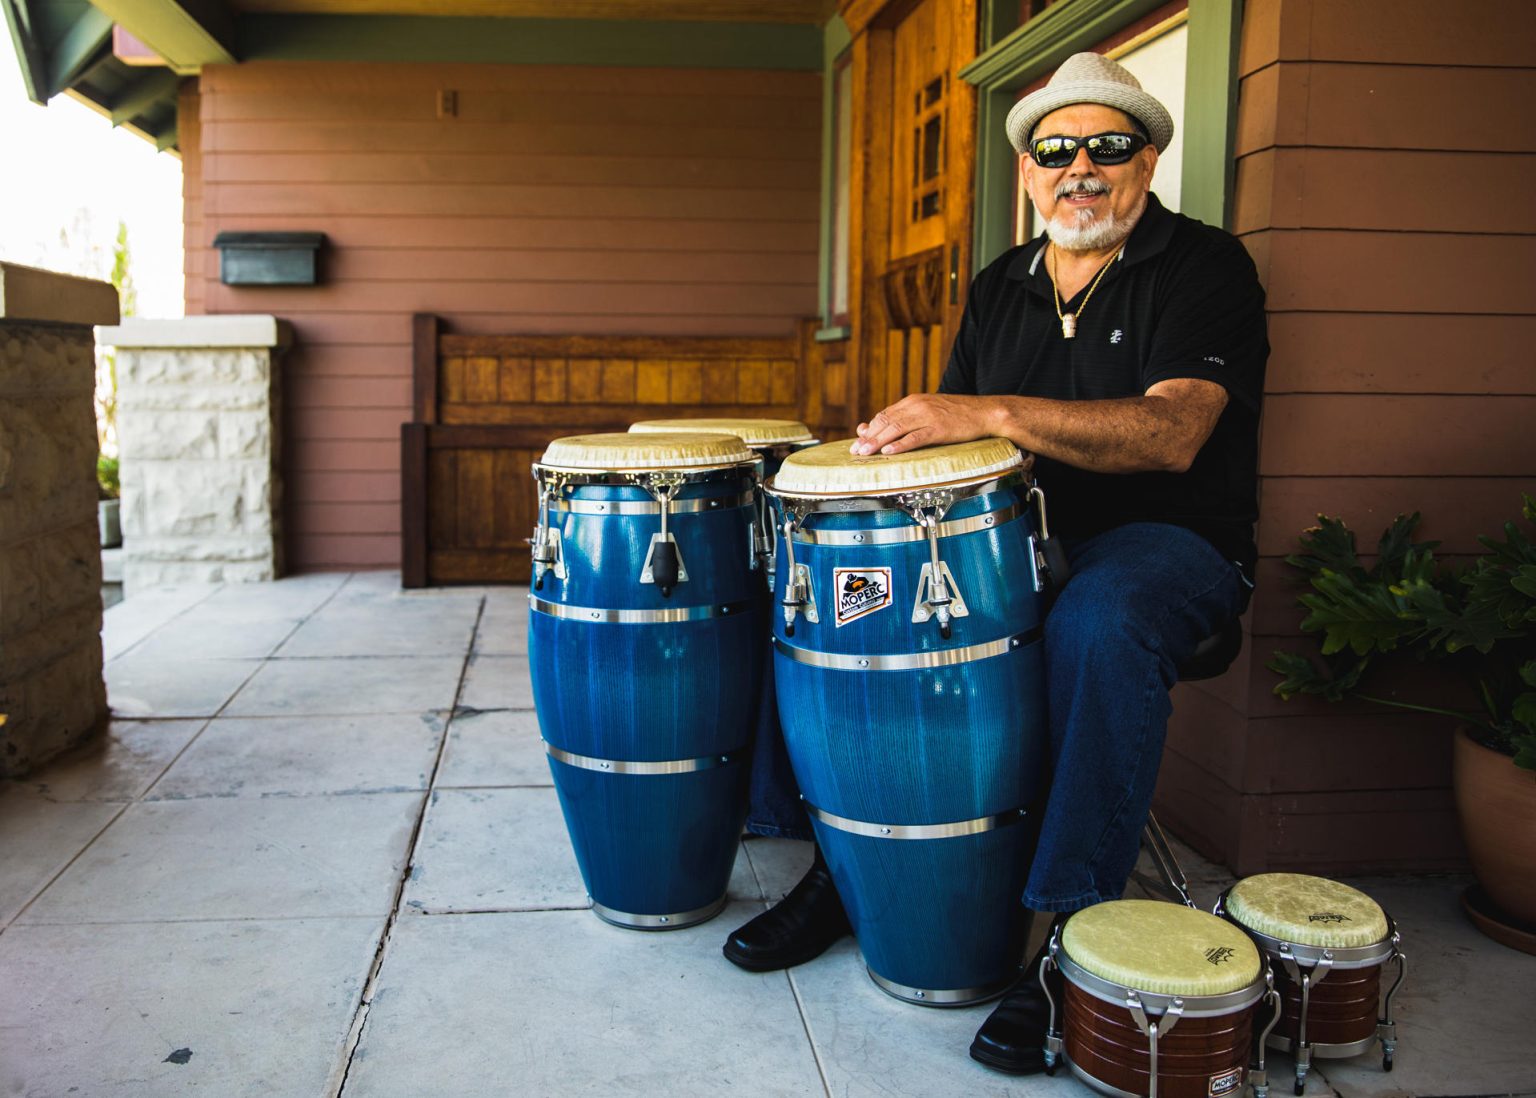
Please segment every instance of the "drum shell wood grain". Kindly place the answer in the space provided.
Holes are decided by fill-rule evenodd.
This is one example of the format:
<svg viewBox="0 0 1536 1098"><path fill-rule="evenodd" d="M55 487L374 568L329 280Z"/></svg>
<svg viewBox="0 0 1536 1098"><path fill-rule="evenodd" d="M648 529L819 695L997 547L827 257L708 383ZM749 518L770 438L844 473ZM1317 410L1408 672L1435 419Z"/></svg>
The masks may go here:
<svg viewBox="0 0 1536 1098"><path fill-rule="evenodd" d="M1307 1039L1312 1044L1348 1044L1365 1040L1375 1036L1378 1014L1381 969L1380 965L1358 969L1333 969L1311 988L1307 1018ZM1298 1038L1301 1013L1301 985L1291 979L1283 964L1272 960L1276 989L1282 996L1284 1014L1272 1033L1273 1037L1294 1041Z"/></svg>
<svg viewBox="0 0 1536 1098"><path fill-rule="evenodd" d="M1210 1017L1180 1017L1171 1032L1159 1037L1158 1095L1162 1098L1210 1098L1212 1079L1238 1071L1237 1083L1219 1093L1236 1094L1241 1089L1251 1054L1255 1008L1249 1005L1229 1014ZM1068 981L1065 987L1064 1038L1065 1052L1079 1070L1112 1087L1131 1094L1147 1094L1150 1088L1149 1038L1144 1034L1127 1008L1097 998Z"/></svg>

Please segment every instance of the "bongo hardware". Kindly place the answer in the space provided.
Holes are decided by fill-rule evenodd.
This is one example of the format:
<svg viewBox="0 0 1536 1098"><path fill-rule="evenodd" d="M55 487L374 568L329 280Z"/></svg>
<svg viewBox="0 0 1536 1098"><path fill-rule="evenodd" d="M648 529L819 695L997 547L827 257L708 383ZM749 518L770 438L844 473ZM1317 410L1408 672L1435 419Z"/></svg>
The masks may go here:
<svg viewBox="0 0 1536 1098"><path fill-rule="evenodd" d="M1035 546L1034 561L1037 591L1049 586L1060 589L1070 577L1070 567L1064 547L1050 535L1047 521L1045 492L1035 484L1031 484L1027 495L1036 505L1039 539Z"/></svg>
<svg viewBox="0 0 1536 1098"><path fill-rule="evenodd" d="M669 597L674 586L689 579L674 537L668 529L668 521L672 502L687 479L685 474L674 471L656 471L629 475L631 482L647 491L660 507L660 532L653 535L642 569L639 582L643 584L656 584L664 598Z"/></svg>
<svg viewBox="0 0 1536 1098"><path fill-rule="evenodd" d="M1295 1059L1294 1094L1302 1095L1314 1051L1324 1058L1347 1057L1366 1052L1375 1041L1380 1041L1383 1052L1383 1070L1390 1072L1393 1068L1397 1039L1395 1022L1392 1016L1392 1002L1406 975L1406 956L1400 949L1401 936L1391 918L1387 916L1388 937L1380 943L1361 947L1323 947L1294 943L1275 938L1238 922L1264 952L1278 957L1288 976L1301 990L1297 1037L1294 1041L1284 1037L1275 1039L1276 1047L1292 1052ZM1397 975L1385 996L1374 1036L1349 1044L1315 1044L1307 1039L1307 1024L1312 989L1323 981L1331 971L1364 968L1382 964L1389 959L1396 959L1398 968ZM1237 922L1225 907L1226 895L1222 894L1212 912L1221 917Z"/></svg>
<svg viewBox="0 0 1536 1098"><path fill-rule="evenodd" d="M560 472L536 470L535 475L539 482L539 513L533 538L526 539L532 550L535 590L542 590L545 575L552 569L557 579L564 581L567 577L563 556L561 530L549 523L549 510L553 501L562 495L569 479L568 475Z"/></svg>
<svg viewBox="0 0 1536 1098"><path fill-rule="evenodd" d="M786 574L785 593L781 603L784 615L786 636L794 637L794 621L798 613L803 613L808 623L819 623L819 617L814 597L809 566L796 563L794 556L794 534L814 507L809 502L784 498L780 501L787 514L783 526L785 549L788 568Z"/></svg>
<svg viewBox="0 0 1536 1098"><path fill-rule="evenodd" d="M1127 1009L1138 1027L1148 1040L1148 1098L1158 1098L1159 1043L1187 1013L1184 997L1155 994L1118 986L1096 977L1077 966L1061 952L1062 923L1053 928L1048 948L1040 963L1038 977L1049 1008L1046 1044L1044 1051L1045 1073L1053 1077L1059 1063L1065 1059L1076 1074L1083 1075L1065 1055L1063 1029L1057 1024L1064 1011L1052 993L1048 974L1053 969L1066 975L1068 968L1078 985L1124 995L1119 1004ZM1260 1000L1271 1006L1271 1018L1256 1040L1253 1060L1248 1071L1248 1081L1254 1090L1254 1098L1268 1098L1268 1086L1265 1050L1269 1035L1281 1018L1283 1009L1279 992L1274 987L1273 974L1266 963L1263 970L1265 989ZM1082 1076L1095 1089L1110 1093L1125 1093L1109 1089L1099 1080ZM1199 1017L1212 1013L1225 1013L1197 1007L1189 1012L1189 1017Z"/></svg>
<svg viewBox="0 0 1536 1098"><path fill-rule="evenodd" d="M896 498L903 510L925 531L931 560L924 565L917 584L917 594L911 620L916 625L937 616L942 639L950 639L952 632L951 618L967 616L969 612L960 594L952 573L939 556L939 524L955 502L956 494L951 490L928 489L901 494Z"/></svg>

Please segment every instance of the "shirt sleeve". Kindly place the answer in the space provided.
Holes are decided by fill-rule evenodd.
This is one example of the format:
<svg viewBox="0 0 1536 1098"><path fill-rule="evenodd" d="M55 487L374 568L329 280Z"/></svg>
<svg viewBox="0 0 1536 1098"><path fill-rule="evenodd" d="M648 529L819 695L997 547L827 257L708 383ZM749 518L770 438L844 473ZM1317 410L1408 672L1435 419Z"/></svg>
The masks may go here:
<svg viewBox="0 0 1536 1098"><path fill-rule="evenodd" d="M1229 238L1192 251L1158 288L1157 326L1143 372L1142 391L1164 380L1185 378L1207 380L1222 386L1233 400L1255 411L1262 397L1264 368L1268 353L1264 296L1252 259L1237 240Z"/></svg>

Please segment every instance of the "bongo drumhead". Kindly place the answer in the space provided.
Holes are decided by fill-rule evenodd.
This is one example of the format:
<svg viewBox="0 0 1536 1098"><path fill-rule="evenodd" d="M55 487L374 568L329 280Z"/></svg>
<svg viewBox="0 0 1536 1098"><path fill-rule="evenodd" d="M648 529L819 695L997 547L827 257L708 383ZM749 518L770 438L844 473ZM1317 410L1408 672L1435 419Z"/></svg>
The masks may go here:
<svg viewBox="0 0 1536 1098"><path fill-rule="evenodd" d="M802 444L813 440L812 432L803 424L797 421L760 418L682 418L638 421L630 426L629 432L646 434L667 433L716 433L733 435L741 439L750 446L769 446Z"/></svg>
<svg viewBox="0 0 1536 1098"><path fill-rule="evenodd" d="M1157 994L1183 996L1217 996L1244 989L1260 977L1261 959L1255 946L1242 929L1213 915L1166 902L1143 900L1120 900L1101 903L1072 914L1061 931L1061 947L1072 962L1093 975L1122 986Z"/></svg>
<svg viewBox="0 0 1536 1098"><path fill-rule="evenodd" d="M647 434L610 433L564 437L550 443L538 464L561 469L600 471L650 470L721 466L756 461L758 457L737 437L730 434Z"/></svg>
<svg viewBox="0 0 1536 1098"><path fill-rule="evenodd" d="M1289 873L1269 873L1246 878L1232 887L1225 900L1226 913L1250 929L1283 941L1326 948L1347 948L1373 945L1389 937L1387 919L1381 907L1365 893L1339 882L1314 876Z"/></svg>
<svg viewBox="0 0 1536 1098"><path fill-rule="evenodd" d="M893 455L876 454L860 457L849 452L854 439L841 440L801 450L788 456L774 481L775 492L793 496L877 496L918 489L980 482L1022 465L1022 454L1010 441L1000 438L987 438L964 443L930 447Z"/></svg>

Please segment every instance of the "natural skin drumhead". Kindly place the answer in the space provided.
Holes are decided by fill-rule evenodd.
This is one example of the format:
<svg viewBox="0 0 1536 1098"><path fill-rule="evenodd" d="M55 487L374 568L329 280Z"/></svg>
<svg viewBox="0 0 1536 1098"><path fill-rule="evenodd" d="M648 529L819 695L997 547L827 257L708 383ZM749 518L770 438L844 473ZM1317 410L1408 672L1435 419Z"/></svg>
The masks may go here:
<svg viewBox="0 0 1536 1098"><path fill-rule="evenodd" d="M719 433L735 435L751 446L791 445L810 442L814 436L803 423L788 420L745 418L693 418L689 419L666 419L639 421L629 426L630 433Z"/></svg>
<svg viewBox="0 0 1536 1098"><path fill-rule="evenodd" d="M855 439L834 441L789 454L774 481L774 491L787 495L837 496L842 495L879 495L956 483L974 483L1005 472L1022 464L1022 454L1009 440L999 438L987 438L964 443L923 448L900 454L853 455L849 450Z"/></svg>
<svg viewBox="0 0 1536 1098"><path fill-rule="evenodd" d="M648 470L727 465L758 460L756 455L738 437L728 434L645 434L612 433L564 437L551 442L539 462L543 466L565 469L602 471L613 470Z"/></svg>

